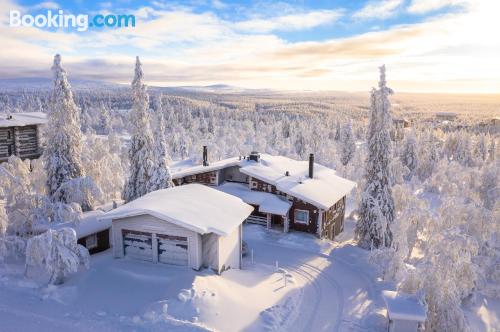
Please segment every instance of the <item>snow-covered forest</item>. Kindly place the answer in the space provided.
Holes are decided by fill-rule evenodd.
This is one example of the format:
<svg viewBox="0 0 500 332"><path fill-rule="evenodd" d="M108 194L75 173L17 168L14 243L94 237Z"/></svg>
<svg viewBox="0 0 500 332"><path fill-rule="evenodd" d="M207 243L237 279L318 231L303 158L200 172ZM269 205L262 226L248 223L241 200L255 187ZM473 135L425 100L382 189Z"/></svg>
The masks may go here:
<svg viewBox="0 0 500 332"><path fill-rule="evenodd" d="M56 57L53 68L55 90L36 89L0 92L0 110L6 113L40 111L49 113L49 124L65 130L55 131L48 125L44 136L44 158L31 161L12 157L0 167L0 237L0 261L26 257L27 266L37 265L50 274L50 283L61 283L68 275L88 266L88 253L76 244L75 235L62 230L37 235L44 225L75 220L84 212L120 199L131 200L151 191L172 186L168 165L175 161L189 158L201 164L202 146L207 145L211 161L248 154L252 150L304 160L313 152L317 162L335 169L340 175L356 182L357 186L348 198L349 218L357 222L355 241L368 252L370 262L379 269L381 279L408 293L417 294L427 308L426 331L466 331L471 329L465 313L472 304L482 298L500 299L500 191L498 185L500 177L500 125L492 119L498 115L499 103L465 96L463 102L432 95L399 95L390 89L390 70L374 74L374 87L379 79L378 88L364 94L255 92L219 93L146 87L148 73L143 73L138 59L132 87L117 86L104 89L71 89L60 59ZM457 120L442 121L434 115L443 111L457 113ZM411 125L406 128L395 127L392 120L397 118L407 118Z"/></svg>

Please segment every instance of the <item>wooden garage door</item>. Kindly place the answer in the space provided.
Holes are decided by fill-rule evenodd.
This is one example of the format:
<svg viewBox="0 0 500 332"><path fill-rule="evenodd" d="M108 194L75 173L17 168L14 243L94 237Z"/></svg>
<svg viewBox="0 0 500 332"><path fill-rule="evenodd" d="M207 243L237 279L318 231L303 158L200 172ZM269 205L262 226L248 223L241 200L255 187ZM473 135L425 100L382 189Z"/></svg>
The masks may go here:
<svg viewBox="0 0 500 332"><path fill-rule="evenodd" d="M177 265L188 265L188 246L187 237L157 234L158 242L158 261L162 263Z"/></svg>
<svg viewBox="0 0 500 332"><path fill-rule="evenodd" d="M126 230L122 230L123 238L124 252L125 256L137 259L151 261L153 260L152 241L152 234L150 233L136 231Z"/></svg>

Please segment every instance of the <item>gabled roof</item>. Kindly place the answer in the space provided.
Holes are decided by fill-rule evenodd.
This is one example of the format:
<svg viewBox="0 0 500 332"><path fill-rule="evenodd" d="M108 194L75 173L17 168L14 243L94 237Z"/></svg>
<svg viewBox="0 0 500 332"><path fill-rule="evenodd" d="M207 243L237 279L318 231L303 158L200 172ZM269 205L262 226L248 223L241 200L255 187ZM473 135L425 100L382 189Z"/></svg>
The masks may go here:
<svg viewBox="0 0 500 332"><path fill-rule="evenodd" d="M221 235L228 235L249 216L254 209L239 198L199 184L189 184L181 186L160 190L152 192L107 213L102 216L100 220L118 219L146 214L191 230L200 234L213 233Z"/></svg>
<svg viewBox="0 0 500 332"><path fill-rule="evenodd" d="M8 118L6 114L0 114L0 127L7 127L26 126L31 125L46 124L48 120L47 119L47 114L42 112L28 112L24 113L12 113L10 114L12 118Z"/></svg>
<svg viewBox="0 0 500 332"><path fill-rule="evenodd" d="M259 162L246 160L241 163L241 172L248 175L275 186L280 191L309 203L319 208L327 209L332 206L355 187L356 183L338 176L334 170L314 162L314 171L312 179L308 177L309 165L308 161L298 161L286 157L261 154L261 158ZM289 176L284 175L288 172Z"/></svg>

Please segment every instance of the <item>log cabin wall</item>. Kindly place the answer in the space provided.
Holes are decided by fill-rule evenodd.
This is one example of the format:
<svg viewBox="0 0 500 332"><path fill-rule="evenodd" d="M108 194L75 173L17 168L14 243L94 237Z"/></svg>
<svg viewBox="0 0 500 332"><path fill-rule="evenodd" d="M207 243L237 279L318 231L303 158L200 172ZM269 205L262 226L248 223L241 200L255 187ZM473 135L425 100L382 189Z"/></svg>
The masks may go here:
<svg viewBox="0 0 500 332"><path fill-rule="evenodd" d="M3 127L5 128L0 128L0 162L5 161L7 160L10 155L15 154L14 128L12 127Z"/></svg>
<svg viewBox="0 0 500 332"><path fill-rule="evenodd" d="M342 232L344 227L344 223L345 205L346 198L345 196L327 210L323 212L323 220L322 227L321 236L333 240L336 236Z"/></svg>
<svg viewBox="0 0 500 332"><path fill-rule="evenodd" d="M174 179L173 181L175 185L181 185L185 184L196 183L213 186L217 186L217 171L209 171L211 172L207 172L186 176L178 179Z"/></svg>
<svg viewBox="0 0 500 332"><path fill-rule="evenodd" d="M16 127L8 127L0 128L0 162L7 161L11 155L15 155L23 159L29 158L30 159L34 159L40 157L42 151L41 150L39 138L39 129L35 124L30 126Z"/></svg>
<svg viewBox="0 0 500 332"><path fill-rule="evenodd" d="M25 126L23 127L16 127L16 133L15 137L16 141L16 154L21 158L36 158L40 156L40 149L38 139L37 130L37 126Z"/></svg>
<svg viewBox="0 0 500 332"><path fill-rule="evenodd" d="M316 234L317 232L317 226L319 213L319 209L311 204L289 196L289 197L293 199L291 207L289 211L289 217L290 219L289 224L290 229ZM308 211L309 217L308 224L301 223L295 221L295 216L296 210L301 210Z"/></svg>
<svg viewBox="0 0 500 332"><path fill-rule="evenodd" d="M290 222L289 225L290 229L306 232L312 233L316 233L317 229L317 225L319 212L319 209L311 204L303 201L279 191L274 185L265 182L256 178L250 177L250 189L257 191L266 192L286 197L292 204L292 205L289 211L289 218ZM295 209L308 211L309 215L309 220L308 224L299 223L295 221Z"/></svg>

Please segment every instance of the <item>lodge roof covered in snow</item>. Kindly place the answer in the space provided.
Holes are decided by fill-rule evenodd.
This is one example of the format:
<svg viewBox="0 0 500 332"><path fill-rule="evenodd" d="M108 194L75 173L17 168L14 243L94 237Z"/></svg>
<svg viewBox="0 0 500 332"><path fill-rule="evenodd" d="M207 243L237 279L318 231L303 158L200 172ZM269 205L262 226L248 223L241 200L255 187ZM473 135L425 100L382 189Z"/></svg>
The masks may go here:
<svg viewBox="0 0 500 332"><path fill-rule="evenodd" d="M10 115L4 114L0 114L0 128L5 127L15 127L22 126L35 125L46 124L48 120L47 119L47 114L42 112L27 112L25 113L11 113Z"/></svg>
<svg viewBox="0 0 500 332"><path fill-rule="evenodd" d="M240 164L242 158L235 157L218 161L211 163L207 166L193 164L192 160L183 160L172 164L170 167L172 178L175 179L191 175L207 172L216 171L227 167L236 166Z"/></svg>
<svg viewBox="0 0 500 332"><path fill-rule="evenodd" d="M343 197L347 195L356 185L356 183L338 176L334 170L314 162L314 175L312 179L308 177L309 167L309 161L299 161L282 156L274 156L266 154L260 154L259 161L237 158L231 158L211 163L207 166L199 165L194 165L188 161L183 161L175 163L171 166L172 177L175 179L190 175L217 170L232 166L239 166L241 173L273 185L280 191L323 209L328 209ZM236 195L246 201L241 195Z"/></svg>
<svg viewBox="0 0 500 332"><path fill-rule="evenodd" d="M253 210L251 206L245 203L239 198L200 184L190 184L156 191L150 193L110 211L101 217L100 220L118 219L147 214L202 234L213 233L220 235L227 235L245 220Z"/></svg>
<svg viewBox="0 0 500 332"><path fill-rule="evenodd" d="M314 205L320 208L327 209L332 206L355 187L356 183L338 176L334 170L314 162L314 174L313 178L308 178L309 166L308 161L299 161L281 156L274 156L263 154L259 162L248 160L244 160L241 164L241 172L265 182L272 184L280 191Z"/></svg>

